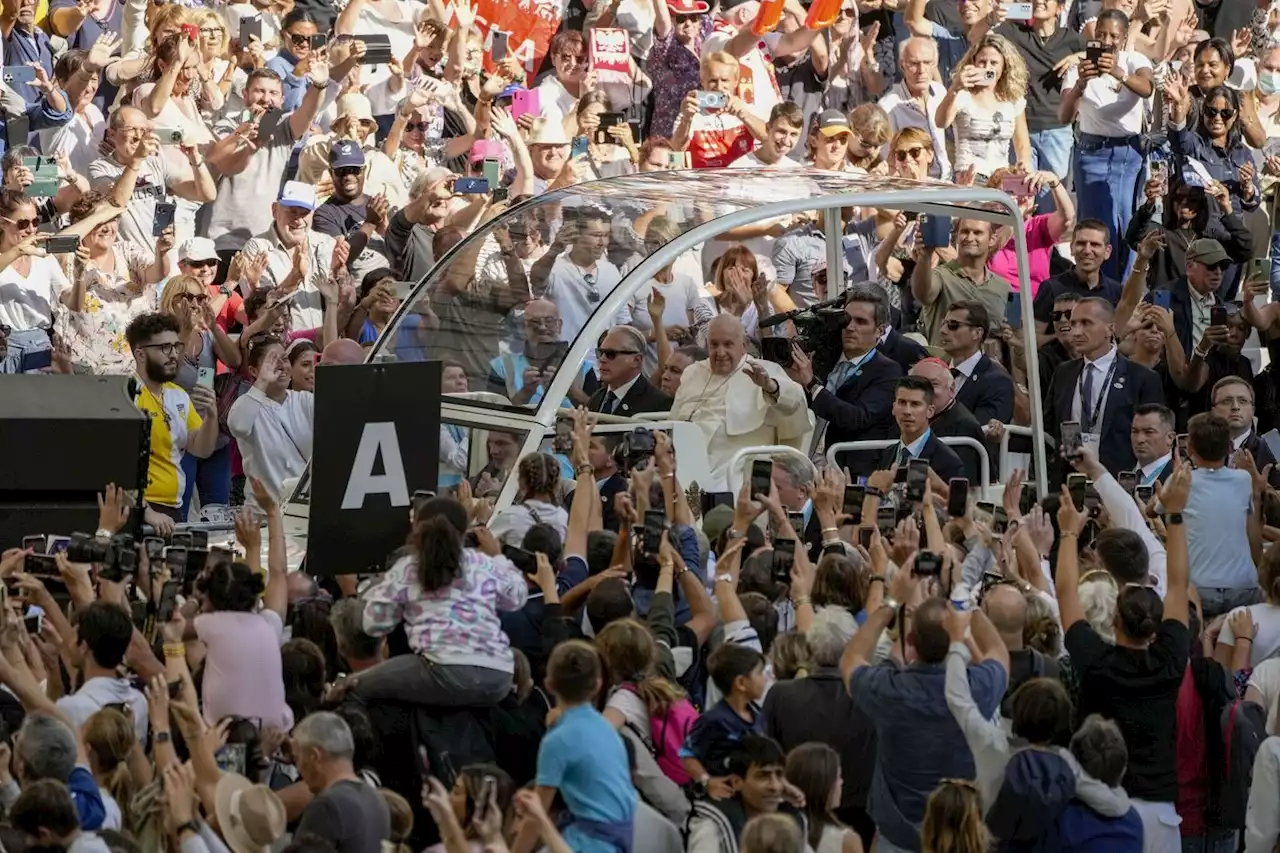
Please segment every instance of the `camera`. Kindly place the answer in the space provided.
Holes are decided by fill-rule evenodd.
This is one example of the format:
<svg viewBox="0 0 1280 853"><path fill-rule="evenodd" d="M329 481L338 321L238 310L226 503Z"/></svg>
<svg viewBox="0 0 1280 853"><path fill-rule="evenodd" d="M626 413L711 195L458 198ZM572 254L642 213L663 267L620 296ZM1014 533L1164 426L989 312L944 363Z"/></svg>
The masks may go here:
<svg viewBox="0 0 1280 853"><path fill-rule="evenodd" d="M73 533L66 550L68 560L77 563L96 563L100 565L99 576L105 580L117 582L137 568L138 555L133 537L127 534L117 534L108 540L99 539L84 533Z"/></svg>
<svg viewBox="0 0 1280 853"><path fill-rule="evenodd" d="M652 430L642 427L637 427L631 432L625 434L614 450L614 458L620 471L624 476L635 470L643 470L648 459L654 454L656 447L656 441Z"/></svg>
<svg viewBox="0 0 1280 853"><path fill-rule="evenodd" d="M849 316L844 309L845 299L843 295L811 306L806 309L791 311L765 318L760 324L761 328L766 328L791 320L797 329L794 341L812 360L814 375L820 377L826 376L842 357L842 344L841 333L849 321Z"/></svg>

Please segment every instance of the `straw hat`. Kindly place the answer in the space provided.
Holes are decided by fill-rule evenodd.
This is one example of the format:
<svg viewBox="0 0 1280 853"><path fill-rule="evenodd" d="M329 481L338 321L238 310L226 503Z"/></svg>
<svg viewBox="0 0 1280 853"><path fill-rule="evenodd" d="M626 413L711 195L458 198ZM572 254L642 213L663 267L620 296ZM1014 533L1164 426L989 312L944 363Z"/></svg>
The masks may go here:
<svg viewBox="0 0 1280 853"><path fill-rule="evenodd" d="M216 815L223 838L233 853L268 853L272 845L284 835L287 823L285 807L275 793L265 785L257 784L238 774L224 773L216 785Z"/></svg>

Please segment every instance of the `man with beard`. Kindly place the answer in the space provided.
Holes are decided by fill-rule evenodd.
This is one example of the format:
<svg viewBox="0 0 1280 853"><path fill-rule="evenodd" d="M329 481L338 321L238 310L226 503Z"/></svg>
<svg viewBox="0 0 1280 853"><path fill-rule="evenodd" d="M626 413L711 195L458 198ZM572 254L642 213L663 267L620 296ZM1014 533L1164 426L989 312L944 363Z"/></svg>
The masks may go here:
<svg viewBox="0 0 1280 853"><path fill-rule="evenodd" d="M555 303L547 299L535 299L526 304L523 309L524 341L522 351L500 355L491 360L488 390L507 397L515 405L535 406L541 401L546 385L550 383L569 348L561 332L563 324ZM579 374L584 378L589 367L584 362Z"/></svg>
<svg viewBox="0 0 1280 853"><path fill-rule="evenodd" d="M346 237L350 243L351 273L357 280L375 268L389 266L385 237L389 222L389 203L385 195L365 196L365 154L358 143L345 139L335 142L330 152L329 161L334 187L332 196L314 210L312 230L336 238Z"/></svg>
<svg viewBox="0 0 1280 853"><path fill-rule="evenodd" d="M242 255L251 259L266 254L265 268L257 281L248 281L256 289L281 289L289 294L289 310L293 329L319 328L323 322L323 301L312 272L323 271L331 275L345 264L346 244L340 249L332 236L310 231L316 204L315 188L311 185L296 181L288 181L282 187L278 200L271 206L273 221L270 228L245 244Z"/></svg>
<svg viewBox="0 0 1280 853"><path fill-rule="evenodd" d="M1074 265L1071 269L1045 280L1035 293L1034 308L1038 335L1042 337L1055 335L1055 329L1051 321L1056 302L1060 296L1069 293L1076 294L1080 297L1100 296L1115 305L1119 302L1123 287L1121 283L1101 273L1102 265L1112 256L1111 232L1106 224L1094 219L1086 219L1077 224L1072 234L1071 249Z"/></svg>
<svg viewBox="0 0 1280 853"><path fill-rule="evenodd" d="M955 388L956 380L948 366L939 358L927 358L917 363L910 371L910 375L922 377L930 381L934 391L934 414L929 424L934 434L940 438L953 437L968 437L984 443L987 438L974 415L956 399ZM981 471L978 453L972 447L954 446L954 450L964 466L966 478L972 483L981 483Z"/></svg>
<svg viewBox="0 0 1280 853"><path fill-rule="evenodd" d="M210 389L196 384L189 394L175 383L182 351L178 322L173 316L157 313L147 313L134 318L126 328L125 336L135 359L139 389L135 405L151 419L148 483L144 496L145 504L144 521L155 526L160 536L172 531L174 521L181 521L180 508L186 485L181 463L185 452L206 459L215 449L218 433L216 398Z"/></svg>
<svg viewBox="0 0 1280 853"><path fill-rule="evenodd" d="M954 243L957 256L953 261L935 263L935 247L918 247L918 256L911 280L912 294L920 304L928 342L934 346L942 346L941 327L951 306L959 302L980 302L986 307L988 316L1004 317L1012 286L1008 280L990 271L986 265L994 249L994 227L992 223L976 219L960 219L955 222Z"/></svg>

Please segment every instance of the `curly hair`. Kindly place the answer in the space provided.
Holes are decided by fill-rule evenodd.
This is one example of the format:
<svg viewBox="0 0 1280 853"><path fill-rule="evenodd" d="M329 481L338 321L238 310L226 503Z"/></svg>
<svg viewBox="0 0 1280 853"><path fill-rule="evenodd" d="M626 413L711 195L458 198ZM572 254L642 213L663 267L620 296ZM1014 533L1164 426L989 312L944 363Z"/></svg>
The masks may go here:
<svg viewBox="0 0 1280 853"><path fill-rule="evenodd" d="M1026 64L1016 47L1005 37L995 34L988 34L977 44L971 47L965 57L959 65L958 69L970 65L983 49L990 48L998 52L1002 57L1004 68L995 85L995 95L1001 101L1011 103L1024 98L1028 90L1029 74Z"/></svg>

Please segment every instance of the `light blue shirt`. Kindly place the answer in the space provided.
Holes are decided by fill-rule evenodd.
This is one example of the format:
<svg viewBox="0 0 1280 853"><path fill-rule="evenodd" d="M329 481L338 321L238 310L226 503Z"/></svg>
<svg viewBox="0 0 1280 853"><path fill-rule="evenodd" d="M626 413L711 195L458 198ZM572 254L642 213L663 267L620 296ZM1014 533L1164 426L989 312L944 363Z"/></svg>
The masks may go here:
<svg viewBox="0 0 1280 853"><path fill-rule="evenodd" d="M925 432L917 440L906 446L907 452L911 458L918 458L922 452L925 445L931 436L931 428L926 428ZM898 448L905 446L899 441ZM897 456L896 450L894 455Z"/></svg>
<svg viewBox="0 0 1280 853"><path fill-rule="evenodd" d="M1257 587L1258 580L1247 532L1248 517L1251 512L1252 481L1248 472L1224 467L1215 469L1201 468L1193 471L1188 505L1184 513L1189 552L1190 580L1197 588L1223 588L1232 589Z"/></svg>
<svg viewBox="0 0 1280 853"><path fill-rule="evenodd" d="M557 788L574 819L625 825L633 820L637 796L631 780L626 752L621 737L608 720L591 706L579 705L567 709L543 738L538 752L536 785ZM570 825L564 832L565 841L575 853L618 853L613 845Z"/></svg>

